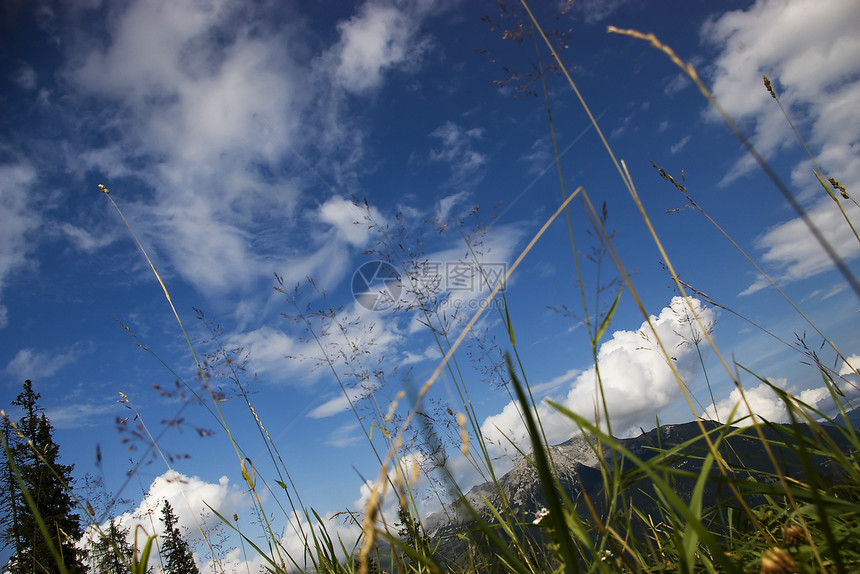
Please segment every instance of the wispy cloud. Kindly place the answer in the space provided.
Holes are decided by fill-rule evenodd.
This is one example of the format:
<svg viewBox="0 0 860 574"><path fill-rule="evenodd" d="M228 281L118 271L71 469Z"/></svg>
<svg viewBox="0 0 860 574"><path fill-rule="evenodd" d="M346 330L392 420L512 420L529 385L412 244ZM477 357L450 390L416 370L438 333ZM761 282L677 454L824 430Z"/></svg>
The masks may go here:
<svg viewBox="0 0 860 574"><path fill-rule="evenodd" d="M683 90L691 84L691 81L685 73L681 72L674 76L667 83L664 89L664 93L668 96L672 96Z"/></svg>
<svg viewBox="0 0 860 574"><path fill-rule="evenodd" d="M487 160L486 156L475 149L475 144L483 138L484 130L480 128L472 128L468 129L449 121L434 130L429 134L431 138L438 140L440 146L430 150L430 160L444 162L450 166L452 173L450 184L459 187L470 186L477 182L481 176L480 172Z"/></svg>
<svg viewBox="0 0 860 574"><path fill-rule="evenodd" d="M631 3L631 0L582 0L575 1L571 4L573 12L581 16L586 23L592 24L600 22L622 7Z"/></svg>
<svg viewBox="0 0 860 574"><path fill-rule="evenodd" d="M108 420L113 420L109 414L117 411L116 401L105 402L86 402L57 405L46 409L46 414L55 428L60 429L74 429L102 425Z"/></svg>
<svg viewBox="0 0 860 574"><path fill-rule="evenodd" d="M29 196L36 179L36 170L27 162L0 164L0 179L3 183L0 187L0 302L2 302L2 293L12 274L26 264L34 246L32 236L41 223L41 215L33 209ZM0 328L5 327L7 312L6 307L0 304Z"/></svg>
<svg viewBox="0 0 860 574"><path fill-rule="evenodd" d="M38 76L35 69L29 64L25 62L22 62L18 70L14 74L12 78L16 85L23 90L30 91L34 90L37 86Z"/></svg>
<svg viewBox="0 0 860 574"><path fill-rule="evenodd" d="M774 270L774 279L777 285L811 277L834 267L833 263L802 220L795 218L787 221L771 229L756 240L756 246L763 251L762 261ZM831 200L828 199L817 204L808 214L812 221L843 260L851 260L860 255L860 247L851 229L845 222L841 213ZM748 295L770 286L767 280L761 277L739 294ZM860 210L853 206L846 206L850 218L855 219L860 215Z"/></svg>
<svg viewBox="0 0 860 574"><path fill-rule="evenodd" d="M52 376L64 367L78 361L82 355L91 351L93 346L89 343L77 343L64 352L41 351L30 348L24 348L18 351L5 368L6 372L16 377L22 381L27 378L36 380Z"/></svg>
<svg viewBox="0 0 860 574"><path fill-rule="evenodd" d="M352 422L341 426L332 431L326 441L328 445L340 448L352 447L360 444L367 439L359 430L359 426L358 422Z"/></svg>
<svg viewBox="0 0 860 574"><path fill-rule="evenodd" d="M312 410L308 413L308 417L316 419L329 417L338 414L347 410L354 404L370 394L376 386L369 383L355 388L349 389L330 399Z"/></svg>
<svg viewBox="0 0 860 574"><path fill-rule="evenodd" d="M691 137L689 134L677 142L670 147L670 154L674 155L681 151L687 144L690 141Z"/></svg>
<svg viewBox="0 0 860 574"><path fill-rule="evenodd" d="M161 252L184 280L207 295L243 291L276 271L292 268L314 271L313 261L335 261L337 247L326 243L314 257L287 267L279 260L297 237L306 240L304 222L296 217L296 208L306 189L325 180L326 194L351 175L363 156L363 130L355 125L344 94L365 98L383 84L391 70L415 70L433 42L421 33L423 20L434 14L426 3L367 1L336 26L336 37L313 53L300 17L283 17L291 8L286 5L134 1L110 11L107 21L87 24L108 29L103 42L75 42L64 77L79 102L89 104L87 123L111 132L110 145L82 150L75 155L76 169L97 171L115 177L136 176L152 194L135 194L133 189L110 186L144 240ZM313 223L335 224L341 244L354 245L361 235L358 229L344 234L342 199L325 200ZM62 229L81 248L95 245L77 229L67 226Z"/></svg>
<svg viewBox="0 0 860 574"><path fill-rule="evenodd" d="M98 235L90 231L66 222L59 222L58 227L59 231L69 239L77 249L87 252L92 252L108 245L117 239L118 235L111 233L105 233Z"/></svg>

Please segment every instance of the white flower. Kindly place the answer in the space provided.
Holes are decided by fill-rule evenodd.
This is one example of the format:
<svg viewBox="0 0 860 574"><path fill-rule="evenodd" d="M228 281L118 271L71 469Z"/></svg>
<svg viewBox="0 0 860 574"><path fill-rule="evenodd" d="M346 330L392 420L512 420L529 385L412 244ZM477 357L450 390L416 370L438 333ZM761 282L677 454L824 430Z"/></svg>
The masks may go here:
<svg viewBox="0 0 860 574"><path fill-rule="evenodd" d="M539 525L545 517L549 515L549 511L544 507L543 507L535 513L535 518L533 522L534 525Z"/></svg>

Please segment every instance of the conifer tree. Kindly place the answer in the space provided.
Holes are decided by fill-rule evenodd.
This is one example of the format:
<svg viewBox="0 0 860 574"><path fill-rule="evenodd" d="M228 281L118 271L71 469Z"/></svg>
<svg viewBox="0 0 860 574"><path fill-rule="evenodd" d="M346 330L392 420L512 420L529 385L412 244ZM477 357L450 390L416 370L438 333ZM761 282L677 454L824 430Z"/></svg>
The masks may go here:
<svg viewBox="0 0 860 574"><path fill-rule="evenodd" d="M13 557L19 555L23 546L20 534L19 517L23 502L20 487L15 476L11 462L15 459L12 455L13 450L18 441L17 433L13 428L10 419L4 416L2 420L2 431L4 444L2 472L0 476L0 482L2 490L0 494L0 551L12 547Z"/></svg>
<svg viewBox="0 0 860 574"><path fill-rule="evenodd" d="M24 412L17 425L17 438L10 451L21 478L34 503L34 508L22 501L12 507L15 511L15 523L6 532L6 537L17 542L16 555L7 568L13 574L40 572L53 574L61 572L48 542L38 524L37 516L41 517L50 534L50 539L70 574L81 574L85 571L76 542L81 537L80 518L75 512L70 491L74 466L59 464L59 446L53 439L53 427L37 402L41 395L33 390L32 383L29 379L24 382L24 389L12 403Z"/></svg>
<svg viewBox="0 0 860 574"><path fill-rule="evenodd" d="M200 574L186 540L182 536L177 525L177 518L170 503L166 499L162 509L162 522L165 528L164 539L161 545L161 552L165 565L165 569L168 574Z"/></svg>
<svg viewBox="0 0 860 574"><path fill-rule="evenodd" d="M116 519L111 519L107 528L101 535L97 535L88 542L88 548L91 570L95 574L123 574L127 572L134 559L134 549L128 541L130 529L121 527Z"/></svg>

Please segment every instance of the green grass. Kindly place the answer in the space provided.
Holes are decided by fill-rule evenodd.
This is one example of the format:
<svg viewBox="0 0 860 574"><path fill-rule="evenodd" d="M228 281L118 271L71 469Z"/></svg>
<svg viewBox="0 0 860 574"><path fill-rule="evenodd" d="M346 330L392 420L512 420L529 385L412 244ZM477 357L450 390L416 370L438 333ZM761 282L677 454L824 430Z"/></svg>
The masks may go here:
<svg viewBox="0 0 860 574"><path fill-rule="evenodd" d="M487 307L460 323L451 323L428 302L433 293L415 284L416 306L409 311L419 314L444 358L421 388L388 401L371 385L369 408L350 404L380 467L368 506L348 518L364 529L357 543L346 543L317 511L304 505L275 443L256 413L235 363L224 362L267 451L273 474L263 476L247 456L247 447L234 437L210 383L211 368L200 360L176 309L169 305L194 357L213 418L229 437L259 525L252 531L212 509L239 538L247 557L262 556L270 571L340 572L518 572L850 572L860 570L860 441L845 412L845 399L834 373L818 361L823 380L841 412L834 420L771 384L791 417L791 425L774 425L753 416L746 428L705 421L680 372L673 372L700 432L682 444L653 443L643 458L613 436L604 398L592 418L583 417L557 404L551 404L583 432L599 460L601 487L596 495L583 490L572 498L563 488L518 351L520 346L501 284L489 295L507 336L505 363L487 340L475 339L495 378L517 403L531 441L522 453L539 478L547 511L536 521L513 504L502 487L469 394L472 376L458 351ZM567 195L560 161L560 205L510 267L505 283L550 225L563 214L570 230L570 250L581 289L581 302L602 396L597 350L622 296L631 298L647 321L651 321L631 276L618 255L600 213L583 187ZM345 393L356 383L377 382L372 366L364 364L361 345L335 312L311 312L298 305L298 288L290 290L279 277L277 288L293 309L289 315L318 343L322 360ZM524 3L523 29L534 38L538 56L545 46L590 118L679 291L688 302L693 295L726 309L680 279L651 221L623 161L619 162L554 46ZM464 519L461 527L434 539L427 531L417 505L409 456L419 444L426 450L422 471L434 474L437 497L445 502L452 495ZM601 253L613 265L620 282L608 310L584 291L583 263L573 235L574 219L588 221ZM452 478L439 451L457 447L493 491L494 505L475 504ZM631 31L611 30L649 42L686 72L804 218L805 214L784 185L719 106L693 69L655 38ZM399 222L387 227L374 222L368 206L366 223L379 233L378 256L407 270L421 264L401 239L409 233ZM450 426L427 420L423 400L443 371L452 382L461 404L449 412ZM688 305L690 323L697 323L704 338L694 342L711 349L744 397L737 366L724 358L692 303ZM306 543L306 552L292 556L282 544L274 522L293 516L304 517L288 526ZM736 449L754 443L767 457L767 468L750 469ZM741 249L670 174L655 166L704 218ZM819 174L818 180L835 203L850 199L836 180ZM400 517L381 516L381 498L391 492L399 499ZM856 292L856 281L832 249L822 244ZM149 537L133 570L142 572L153 541ZM352 354L336 358L327 342L333 337ZM789 300L794 308L844 361L837 347ZM477 239L459 228L476 264ZM343 379L337 361L345 361L355 380ZM819 461L828 460L832 471L825 477L818 472ZM150 261L151 268L170 303L169 290ZM667 358L670 354L655 332L653 342ZM145 437L158 453L158 440L146 431ZM120 209L103 185L101 189L120 214ZM799 468L786 466L787 455ZM808 222L819 241L824 237ZM167 468L171 458L161 453ZM549 129L555 143L550 112Z"/></svg>

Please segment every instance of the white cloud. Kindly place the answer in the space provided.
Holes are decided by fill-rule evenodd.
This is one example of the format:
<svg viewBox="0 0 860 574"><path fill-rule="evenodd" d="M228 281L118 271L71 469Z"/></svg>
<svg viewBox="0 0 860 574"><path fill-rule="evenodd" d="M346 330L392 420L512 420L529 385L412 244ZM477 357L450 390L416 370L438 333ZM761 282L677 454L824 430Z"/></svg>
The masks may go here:
<svg viewBox="0 0 860 574"><path fill-rule="evenodd" d="M703 37L721 50L713 69L713 93L728 113L746 127L760 152L767 158L797 141L781 111L763 86L763 75L769 76L783 104L803 135L827 176L834 176L850 190L860 184L860 157L857 136L860 131L860 117L856 112L856 103L860 98L860 41L854 23L860 20L860 4L851 0L835 0L823 4L812 0L759 0L748 9L728 12L708 22L703 29ZM759 246L765 250L765 260L773 264L779 281L790 281L811 276L833 267L798 220L791 220L771 230L759 240ZM792 174L793 183L801 192L800 197L823 197L808 210L813 220L843 258L851 258L860 253L849 229L813 177L811 163L807 160L798 162ZM722 182L729 183L755 166L749 155L738 160ZM762 279L743 292L752 293L767 285Z"/></svg>
<svg viewBox="0 0 860 574"><path fill-rule="evenodd" d="M218 511L222 516L231 517L242 510L248 503L239 488L230 484L226 476L221 477L217 483L209 483L195 476L191 477L172 471L168 471L155 478L144 498L134 511L123 513L116 518L119 527L129 530L129 543L134 544L135 531L139 525L147 535L163 535L163 525L161 521L161 514L164 501L168 501L172 507L177 518L177 526L183 533L192 548L203 540L201 532L209 532L221 523L220 519L211 512L207 505ZM154 547L150 565L158 562L157 551ZM84 539L94 534L95 530L91 526L84 535ZM106 528L108 523L106 521L101 527Z"/></svg>
<svg viewBox="0 0 860 574"><path fill-rule="evenodd" d="M52 407L46 409L46 413L52 424L57 429L74 429L99 425L114 419L109 417L109 413L114 412L117 407L115 400L108 403L80 403L64 404Z"/></svg>
<svg viewBox="0 0 860 574"><path fill-rule="evenodd" d="M34 68L30 65L26 63L22 63L19 69L13 76L13 80L22 90L29 91L36 89L38 76Z"/></svg>
<svg viewBox="0 0 860 574"><path fill-rule="evenodd" d="M687 87L692 84L689 78L684 72L680 72L672 78L666 85L663 92L668 96L675 95Z"/></svg>
<svg viewBox="0 0 860 574"><path fill-rule="evenodd" d="M742 399L739 389L733 389L728 398L718 402L716 406L716 414L714 405L707 408L702 417L709 419L718 419L724 422L735 422L744 417L748 417L738 424L743 425L751 425L752 421L749 417L751 412L762 419L777 423L786 423L791 421L786 405L772 388L764 382L754 387L744 389L746 404ZM786 379L770 380L771 384L783 390L790 392L801 401L818 410L825 412L834 410L831 395L825 386L810 388L797 392L790 389Z"/></svg>
<svg viewBox="0 0 860 574"><path fill-rule="evenodd" d="M285 367L288 355L297 353L297 345L296 341L281 331L268 326L264 326L254 330L230 336L230 348L241 348L249 357L251 370L257 373L266 375L276 381L281 378L294 380L296 374L292 373L287 374Z"/></svg>
<svg viewBox="0 0 860 574"><path fill-rule="evenodd" d="M540 383L535 385L531 385L531 389L534 394L546 396L546 394L556 389L561 385L572 382L582 372L578 369L569 369L564 373L544 383Z"/></svg>
<svg viewBox="0 0 860 574"><path fill-rule="evenodd" d="M674 155L681 151L687 144L691 138L691 136L687 135L677 142L670 147L670 154Z"/></svg>
<svg viewBox="0 0 860 574"><path fill-rule="evenodd" d="M105 233L99 236L89 231L66 222L62 222L58 224L59 231L66 235L76 248L89 253L111 244L118 237L109 233Z"/></svg>
<svg viewBox="0 0 860 574"><path fill-rule="evenodd" d="M482 139L484 130L480 128L466 129L448 120L446 123L432 131L429 136L440 141L441 148L431 149L429 158L434 161L441 161L449 164L452 171L451 185L460 186L471 185L480 179L480 170L487 160L486 156L474 148L474 143Z"/></svg>
<svg viewBox="0 0 860 574"><path fill-rule="evenodd" d="M20 349L5 367L6 372L21 380L28 379L36 380L49 377L64 367L77 361L81 355L89 351L91 345L76 344L64 352L59 353L44 351L38 351L31 348Z"/></svg>
<svg viewBox="0 0 860 574"><path fill-rule="evenodd" d="M36 178L36 173L32 166L26 163L0 165L0 205L0 296L11 274L26 264L28 255L32 249L31 234L40 226L41 216L30 207L32 203L29 198ZM1 326L6 321L0 321Z"/></svg>
<svg viewBox="0 0 860 574"><path fill-rule="evenodd" d="M413 353L409 351L404 351L404 358L399 361L398 364L403 365L409 365L418 363L427 360L441 360L442 356L438 346L430 345L421 353Z"/></svg>
<svg viewBox="0 0 860 574"><path fill-rule="evenodd" d="M97 171L115 178L137 176L151 196L103 183L112 189L144 243L166 259L184 280L203 292L223 295L248 289L275 271L294 281L309 275L319 279L341 280L349 262L344 245L359 245L367 232L346 222L343 199L336 195L309 217L295 218L296 207L312 173L333 192L354 179L363 154L364 131L355 126L350 106L343 101L343 89L360 95L382 85L389 70L414 70L432 44L421 34L422 22L441 7L427 2L388 2L371 0L356 7L353 16L339 22L335 41L314 51L301 17L282 17L293 8L279 3L236 3L214 0L173 2L133 0L109 11L101 42L71 42L77 51L69 55L65 77L83 102L98 104L98 122L111 132L111 143L99 149L83 150L68 161L81 173ZM297 255L295 244L320 238L306 228L322 223L335 227L337 240L318 242L316 254ZM65 227L71 238L89 244L76 229ZM292 163L301 169L287 170Z"/></svg>
<svg viewBox="0 0 860 574"><path fill-rule="evenodd" d="M321 405L310 411L307 416L316 419L329 417L340 413L350 409L350 405L354 404L370 394L377 385L372 385L368 383L355 388L348 389L333 398L326 401Z"/></svg>
<svg viewBox="0 0 860 574"><path fill-rule="evenodd" d="M592 24L600 22L618 9L631 2L631 0L577 0L572 3L572 9L582 17L586 23Z"/></svg>
<svg viewBox="0 0 860 574"><path fill-rule="evenodd" d="M546 139L543 138L535 140L528 153L522 155L519 159L527 163L527 171L532 174L541 174L546 170L546 166L554 161L554 156Z"/></svg>
<svg viewBox="0 0 860 574"><path fill-rule="evenodd" d="M394 69L411 69L429 47L429 42L418 37L422 14L429 3L415 2L399 4L377 1L365 2L351 20L339 23L340 40L327 57L333 60L332 72L336 85L348 92L361 93L375 89L381 85L385 72Z"/></svg>
<svg viewBox="0 0 860 574"><path fill-rule="evenodd" d="M204 0L200 2L133 1L109 14L107 43L87 43L87 50L73 56L66 76L81 96L99 98L105 123L122 136L112 148L90 151L82 157L94 164L83 167L111 174L124 174L143 157L157 162L135 170L154 192L151 205L129 205L131 195L105 181L121 202L144 240L163 249L182 278L204 291L232 290L270 273L273 267L259 250L259 228L287 224L298 195L294 183L281 177L273 181L266 172L290 154L299 115L307 108L306 89L299 89L298 65L290 60L293 29L288 26L275 30L265 24L267 7Z"/></svg>
<svg viewBox="0 0 860 574"><path fill-rule="evenodd" d="M366 245L371 235L372 230L368 229L369 224L365 218L367 214L366 210L356 205L348 199L336 197L332 197L317 209L317 213L320 220L332 226L341 239L356 247L362 247ZM383 225L385 220L376 208L371 208L371 215L378 224Z"/></svg>
<svg viewBox="0 0 860 574"><path fill-rule="evenodd" d="M328 445L340 448L352 447L360 444L366 440L363 434L359 432L359 422L351 422L337 428L331 432L326 442Z"/></svg>
<svg viewBox="0 0 860 574"><path fill-rule="evenodd" d="M860 161L857 157L855 137L860 129L860 121L851 102L856 102L860 85L860 41L854 25L860 18L860 6L852 0L835 0L823 4L813 0L760 0L747 10L728 12L709 22L703 28L704 39L721 48L721 55L716 59L712 91L725 110L737 120L748 121L752 126L752 139L766 157L795 139L778 106L764 89L762 77L767 74L773 82L783 104L809 138L825 168L851 174L854 182L860 173ZM752 167L752 162L744 157L731 171L726 181L731 180Z"/></svg>
<svg viewBox="0 0 860 574"><path fill-rule="evenodd" d="M438 202L436 217L438 223L443 224L447 223L454 207L464 201L469 197L469 193L465 191L460 191L442 198Z"/></svg>
<svg viewBox="0 0 860 574"><path fill-rule="evenodd" d="M762 261L777 271L772 278L777 284L790 282L810 277L832 268L834 264L820 245L815 239L802 220L795 218L774 227L756 240L756 246L763 251ZM830 199L824 199L808 211L809 217L842 259L847 261L856 258L860 253L860 244L839 210ZM770 285L764 278L758 278L755 282L740 294L749 295ZM843 207L853 221L857 221L860 211L855 206L846 203Z"/></svg>
<svg viewBox="0 0 860 574"><path fill-rule="evenodd" d="M603 390L614 434L622 436L636 430L642 425L650 425L660 410L681 396L681 389L668 364L671 359L682 376L687 372L694 347L688 342L695 336L702 336L697 325L688 319L693 317L682 298L674 297L669 305L651 319L656 335L645 321L637 331L619 330L601 344L598 353L598 362ZM498 414L487 418L481 425L482 432L495 451L506 451L509 439L522 446L529 443L521 418L518 405L512 401ZM593 366L575 377L565 396L557 398L557 402L592 421L596 407L604 411L596 390L596 371ZM536 408L550 443L565 441L577 432L575 424L542 401ZM703 306L699 300L692 298L691 303L707 328L714 322L714 310ZM668 359L657 349L656 342L658 336L672 358Z"/></svg>
<svg viewBox="0 0 860 574"><path fill-rule="evenodd" d="M841 376L851 375L855 375L860 368L860 355L856 354L852 354L847 357L845 361L843 361L842 365L838 373Z"/></svg>

